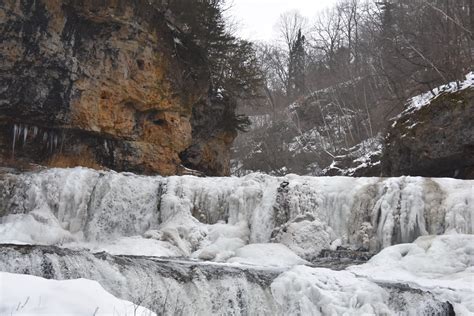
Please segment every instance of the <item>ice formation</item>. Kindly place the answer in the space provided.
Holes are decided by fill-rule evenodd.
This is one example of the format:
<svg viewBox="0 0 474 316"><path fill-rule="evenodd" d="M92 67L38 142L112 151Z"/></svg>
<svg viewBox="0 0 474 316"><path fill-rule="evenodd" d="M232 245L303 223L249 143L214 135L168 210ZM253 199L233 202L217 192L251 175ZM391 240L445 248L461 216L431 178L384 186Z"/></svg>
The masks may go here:
<svg viewBox="0 0 474 316"><path fill-rule="evenodd" d="M414 243L397 245L384 249L367 263L360 266L353 266L348 269L358 276L362 276L379 283L403 283L415 288L429 291L444 300L450 301L454 306L456 315L472 315L474 311L474 235L444 235L442 236L427 236L419 237Z"/></svg>
<svg viewBox="0 0 474 316"><path fill-rule="evenodd" d="M445 315L450 309L450 305L428 293L377 284L364 278L358 278L352 273L345 271L336 271L305 266L281 267L260 266L254 261L252 265L212 263L179 259L163 259L143 257L112 256L106 253L93 254L84 250L73 250L48 246L6 245L0 247L0 271L15 273L23 273L62 280L67 279L85 278L96 280L108 291L117 297L134 302L162 315L320 315L320 309L325 313L331 312L335 315L357 315L370 312L386 311L388 315L396 314L419 315ZM266 263L260 252L257 258Z"/></svg>
<svg viewBox="0 0 474 316"><path fill-rule="evenodd" d="M400 284L411 284L408 280L423 280L412 267L401 265L402 260L390 254L405 252L399 249L419 249L421 236L449 234L455 243L472 242L467 239L474 229L474 181L412 177L390 178L304 177L293 175L282 177L253 174L241 178L147 177L127 173L101 172L83 168L55 169L19 174L5 172L0 175L0 244L0 271L28 274L57 279L87 278L95 280L116 297L135 302L156 311L162 308L170 315L177 311L186 314L207 315L211 314L258 315L318 314L409 313L420 314L449 310L448 301L455 305L456 311L474 311L463 283L472 277L472 248L456 251L443 250L454 260L464 260L463 272L456 276L462 283L436 290L422 282L412 284L423 292L400 288ZM341 246L352 250L383 251L365 266L338 272L314 267L311 263L325 249L337 250ZM454 275L450 268L451 262L437 260L441 270L428 275L426 280L436 280ZM399 273L400 279L385 280L383 270L392 267L411 273ZM372 269L381 273L370 278L366 275ZM391 246L416 241L414 245ZM385 267L376 263L390 261ZM436 238L432 245L441 243Z"/></svg>
<svg viewBox="0 0 474 316"><path fill-rule="evenodd" d="M276 239L302 256L317 255L319 250L315 247L313 255L296 249L305 247L312 239L325 246L338 239L346 246L371 250L378 250L393 244L412 242L419 236L449 232L472 234L474 225L474 181L463 181L451 179L431 179L415 177L387 178L303 177L292 175L278 178L255 173L242 178L146 177L126 173L100 172L82 168L69 169L55 169L19 175L5 174L1 176L1 209L0 236L2 242L16 242L36 244L61 245L72 243L103 246L120 244L123 239L138 236L168 243L164 252L187 256L206 248L212 252L213 244L223 245L223 251L234 251L236 247L251 243L266 243ZM308 231L306 235L298 235L298 231ZM297 231L296 236L289 236L293 230Z"/></svg>

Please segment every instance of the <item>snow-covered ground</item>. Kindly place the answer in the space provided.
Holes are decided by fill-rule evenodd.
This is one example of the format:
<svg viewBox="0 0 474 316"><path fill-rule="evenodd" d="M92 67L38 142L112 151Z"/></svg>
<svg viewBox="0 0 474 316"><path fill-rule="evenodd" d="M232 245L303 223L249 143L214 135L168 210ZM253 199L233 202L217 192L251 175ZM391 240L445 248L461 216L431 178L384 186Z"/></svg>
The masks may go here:
<svg viewBox="0 0 474 316"><path fill-rule="evenodd" d="M403 304L393 305L395 293L379 283L401 283L432 292L441 301L449 300L460 314L474 312L472 297L473 254L474 206L474 181L409 177L393 178L303 177L292 175L281 177L253 174L241 178L147 177L127 173L101 172L83 168L55 169L32 173L0 175L0 243L47 245L120 255L163 257L179 257L191 262L209 262L225 270L231 267L280 274L267 290L264 285L249 285L249 279L240 277L232 284L248 291L247 301L257 313L286 315L299 312L306 314L388 314L400 312ZM336 249L340 246L381 252L365 265L339 272L313 267L308 263L324 249ZM208 290L194 292L193 300L185 304L186 311L192 311L192 301L206 300L198 295L226 293L231 283L210 286L206 277L199 277L186 287L167 276L161 278L155 286L171 287L179 298L185 290L190 293L198 283ZM129 277L142 275L136 269L124 276L120 267L100 268L107 271L89 275L107 283L106 289L118 297L132 299ZM426 308L417 302L427 298L408 293L413 300L403 312L418 314L416 308ZM63 278L71 273L61 265L55 264ZM0 262L10 273L15 264ZM208 314L213 310L203 305L200 310ZM9 256L7 260L19 263L20 259ZM230 296L240 297L236 289ZM249 303L253 296L261 301ZM34 264L42 265L40 257ZM449 234L439 237L422 236ZM114 281L106 282L112 275Z"/></svg>
<svg viewBox="0 0 474 316"><path fill-rule="evenodd" d="M327 174L349 176L354 176L357 172L377 167L381 164L380 158L383 150L383 140L380 134L375 137L367 139L349 149L345 150L343 154L335 157L331 165L326 168L323 172L323 174Z"/></svg>
<svg viewBox="0 0 474 316"><path fill-rule="evenodd" d="M465 80L460 82L451 82L447 84L439 86L431 91L418 95L410 99L404 111L399 115L401 116L405 115L411 112L416 111L429 104L435 99L441 95L448 93L452 93L466 89L474 87L474 72L469 72L466 76Z"/></svg>
<svg viewBox="0 0 474 316"><path fill-rule="evenodd" d="M57 315L65 316L69 315L74 316L84 315L107 316L117 315L144 316L155 316L156 314L147 309L130 302L118 299L103 289L101 285L94 281L82 279L57 281L59 280L49 280L34 276L0 272L0 315Z"/></svg>

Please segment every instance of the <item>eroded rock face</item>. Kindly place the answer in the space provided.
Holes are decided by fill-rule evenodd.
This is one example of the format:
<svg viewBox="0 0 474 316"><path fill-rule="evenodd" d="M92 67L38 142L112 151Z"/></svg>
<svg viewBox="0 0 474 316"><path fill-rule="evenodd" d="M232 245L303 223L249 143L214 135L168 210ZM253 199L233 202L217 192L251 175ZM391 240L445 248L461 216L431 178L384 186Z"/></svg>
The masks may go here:
<svg viewBox="0 0 474 316"><path fill-rule="evenodd" d="M198 170L206 175L215 176L230 175L230 154L232 144L238 133L224 123L228 115L234 113L228 113L229 107L225 100L217 98L213 98L198 104L193 108L192 124L193 136L193 144L179 155L187 168ZM231 111L235 111L234 107Z"/></svg>
<svg viewBox="0 0 474 316"><path fill-rule="evenodd" d="M436 98L428 105L401 117L389 131L385 141L386 145L382 156L382 171L384 176L397 176L406 175L436 177L452 177L464 179L474 179L474 87L452 93L446 93Z"/></svg>
<svg viewBox="0 0 474 316"><path fill-rule="evenodd" d="M101 1L83 0L5 0L0 3L0 33L2 43L0 50L0 158L17 164L21 161L62 167L79 165L142 173L177 174L182 163L179 154L194 144L191 124L193 107L207 100L209 76L200 49L173 25L151 1L105 0ZM229 171L217 165L216 174L222 175Z"/></svg>

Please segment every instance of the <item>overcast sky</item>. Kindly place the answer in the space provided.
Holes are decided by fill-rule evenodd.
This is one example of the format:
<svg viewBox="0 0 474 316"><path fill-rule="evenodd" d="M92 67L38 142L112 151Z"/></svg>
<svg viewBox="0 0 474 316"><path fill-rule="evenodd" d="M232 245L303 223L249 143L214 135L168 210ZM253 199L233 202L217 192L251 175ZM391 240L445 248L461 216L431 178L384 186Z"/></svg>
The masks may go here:
<svg viewBox="0 0 474 316"><path fill-rule="evenodd" d="M239 35L250 40L271 40L274 36L274 27L280 15L284 12L297 9L303 15L309 18L314 17L318 11L331 6L336 3L336 0L229 0L228 3L234 3L229 13L239 25Z"/></svg>

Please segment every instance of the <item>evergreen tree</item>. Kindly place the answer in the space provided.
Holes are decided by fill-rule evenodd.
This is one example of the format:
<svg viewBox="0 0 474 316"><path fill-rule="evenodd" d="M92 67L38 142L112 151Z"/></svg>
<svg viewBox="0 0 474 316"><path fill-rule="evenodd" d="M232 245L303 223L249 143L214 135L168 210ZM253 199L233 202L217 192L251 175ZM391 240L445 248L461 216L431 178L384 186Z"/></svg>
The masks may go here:
<svg viewBox="0 0 474 316"><path fill-rule="evenodd" d="M288 77L288 81L287 94L290 100L293 100L299 96L304 95L305 91L305 61L306 57L305 48L305 37L299 29L296 39L291 48L289 54Z"/></svg>
<svg viewBox="0 0 474 316"><path fill-rule="evenodd" d="M234 113L238 101L259 97L263 81L263 76L257 62L255 49L252 43L233 36L226 28L226 23L223 13L223 6L226 0L169 0L168 7L176 16L196 44L202 48L207 59L210 75L210 88L209 92L211 99L220 100L226 105L225 113L229 121L229 126L233 126L237 129L245 129L249 122L247 118L240 116L233 117L228 113Z"/></svg>

